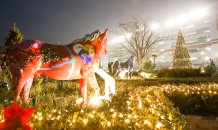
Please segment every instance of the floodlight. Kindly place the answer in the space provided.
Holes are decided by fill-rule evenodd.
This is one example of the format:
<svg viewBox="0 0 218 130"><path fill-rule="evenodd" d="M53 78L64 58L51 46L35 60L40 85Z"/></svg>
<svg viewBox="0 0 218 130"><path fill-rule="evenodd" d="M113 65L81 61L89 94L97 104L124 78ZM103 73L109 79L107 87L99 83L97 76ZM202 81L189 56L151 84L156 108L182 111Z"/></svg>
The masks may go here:
<svg viewBox="0 0 218 130"><path fill-rule="evenodd" d="M124 36L123 38L122 36L117 38L113 40L111 41L113 42L120 42L124 40Z"/></svg>
<svg viewBox="0 0 218 130"><path fill-rule="evenodd" d="M206 9L199 9L195 11L192 12L194 13L190 14L194 17L198 17L202 16L206 14Z"/></svg>
<svg viewBox="0 0 218 130"><path fill-rule="evenodd" d="M185 22L187 20L187 16L183 15L177 18L178 23L179 22Z"/></svg>
<svg viewBox="0 0 218 130"><path fill-rule="evenodd" d="M157 24L153 24L151 27L152 30L154 30L158 28L160 26Z"/></svg>
<svg viewBox="0 0 218 130"><path fill-rule="evenodd" d="M167 25L171 25L175 23L175 20L173 19L166 22Z"/></svg>

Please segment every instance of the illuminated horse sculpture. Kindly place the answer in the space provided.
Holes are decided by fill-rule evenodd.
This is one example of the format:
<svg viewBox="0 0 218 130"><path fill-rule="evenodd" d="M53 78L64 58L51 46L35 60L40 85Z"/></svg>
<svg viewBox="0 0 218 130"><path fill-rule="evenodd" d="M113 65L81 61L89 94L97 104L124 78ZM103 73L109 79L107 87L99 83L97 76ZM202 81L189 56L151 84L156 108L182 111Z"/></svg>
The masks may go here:
<svg viewBox="0 0 218 130"><path fill-rule="evenodd" d="M118 73L123 73L125 75L126 72L127 74L127 79L130 77L131 80L133 73L133 63L135 59L135 57L133 54L126 62L122 62L115 60L114 62L110 62L108 63L108 67L110 75L114 77L118 75L120 74Z"/></svg>
<svg viewBox="0 0 218 130"><path fill-rule="evenodd" d="M67 80L78 79L80 84L81 92L83 99L83 105L85 106L87 102L87 82L94 90L94 95L92 96L97 96L99 92L99 88L94 74L95 69L98 67L99 57L101 53L106 54L107 39L107 35L108 30L106 29L104 34L97 30L91 34L85 36L84 38L76 40L70 44L66 45L57 45L51 44L36 40L31 40L22 42L7 49L5 57L8 66L11 73L13 77L12 82L12 91L17 90L13 97L13 100L19 100L19 96L21 96L24 102L28 102L29 98L29 93L32 83L34 76L40 76L40 74L59 80Z"/></svg>

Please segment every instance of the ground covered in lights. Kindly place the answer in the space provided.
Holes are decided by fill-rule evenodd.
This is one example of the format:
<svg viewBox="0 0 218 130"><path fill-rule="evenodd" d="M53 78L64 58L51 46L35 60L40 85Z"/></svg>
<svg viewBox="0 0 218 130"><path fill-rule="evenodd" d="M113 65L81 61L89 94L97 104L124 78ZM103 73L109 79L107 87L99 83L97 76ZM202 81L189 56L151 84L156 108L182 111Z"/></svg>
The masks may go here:
<svg viewBox="0 0 218 130"><path fill-rule="evenodd" d="M168 130L178 130L185 129L186 125L185 116L179 112L179 108L175 108L175 103L170 102L174 100L179 102L177 103L185 104L186 100L188 102L188 97L196 96L205 95L210 98L208 100L212 100L211 98L217 98L218 84L207 84L193 85L191 86L183 84L178 86L174 85L168 85L145 87L147 86L139 87L135 87L121 88L117 91L115 95L111 97L111 100L103 100L98 106L94 106L90 105L83 109L73 101L67 102L67 105L54 105L49 103L38 105L28 123L31 127L33 129L67 130L71 129L80 130L87 130L114 129L119 130L128 129L148 129L155 130L153 129ZM1 106L0 111L0 120L4 121L3 120L3 114L4 112ZM19 104L25 108L32 105ZM217 102L213 102L213 105L217 106ZM182 100L179 100L178 101L180 95ZM169 99L173 97L175 99Z"/></svg>

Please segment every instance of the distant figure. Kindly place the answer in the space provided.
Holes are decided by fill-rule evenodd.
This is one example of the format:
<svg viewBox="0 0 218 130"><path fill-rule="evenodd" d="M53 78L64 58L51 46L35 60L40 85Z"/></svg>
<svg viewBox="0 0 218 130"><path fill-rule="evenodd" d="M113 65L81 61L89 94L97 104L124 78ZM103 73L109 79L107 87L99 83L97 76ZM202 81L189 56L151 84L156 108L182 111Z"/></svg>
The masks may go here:
<svg viewBox="0 0 218 130"><path fill-rule="evenodd" d="M215 66L214 62L212 62L214 61L210 59L210 65Z"/></svg>

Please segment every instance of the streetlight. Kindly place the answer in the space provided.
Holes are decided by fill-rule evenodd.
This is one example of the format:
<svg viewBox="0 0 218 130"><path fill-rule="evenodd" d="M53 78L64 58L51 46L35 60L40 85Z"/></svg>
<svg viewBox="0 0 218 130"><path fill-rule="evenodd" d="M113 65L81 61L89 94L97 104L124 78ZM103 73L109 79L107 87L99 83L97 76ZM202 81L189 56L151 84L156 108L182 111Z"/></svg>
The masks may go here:
<svg viewBox="0 0 218 130"><path fill-rule="evenodd" d="M157 57L157 55L152 55L153 58L154 56L154 70L155 68L155 57Z"/></svg>

